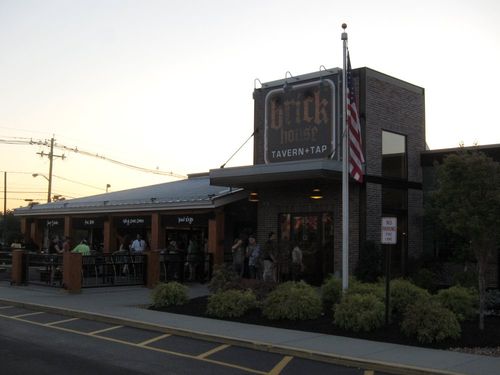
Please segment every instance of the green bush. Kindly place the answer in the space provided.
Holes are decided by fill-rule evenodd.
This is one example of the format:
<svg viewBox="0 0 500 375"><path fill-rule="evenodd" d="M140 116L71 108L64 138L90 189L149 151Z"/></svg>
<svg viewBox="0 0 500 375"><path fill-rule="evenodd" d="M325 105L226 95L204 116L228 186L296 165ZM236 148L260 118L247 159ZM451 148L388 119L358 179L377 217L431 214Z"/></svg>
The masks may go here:
<svg viewBox="0 0 500 375"><path fill-rule="evenodd" d="M429 292L413 284L409 281L404 279L395 279L390 282L390 302L392 310L394 313L402 315L408 306L422 299L428 299L431 297Z"/></svg>
<svg viewBox="0 0 500 375"><path fill-rule="evenodd" d="M322 308L321 300L318 294L314 288L302 281L300 282L287 282L280 285L273 291L268 296L263 302L263 307L262 311L264 316L272 320L286 319L291 320L300 320L315 319L321 314Z"/></svg>
<svg viewBox="0 0 500 375"><path fill-rule="evenodd" d="M383 266L382 268L383 255L380 247L375 242L371 241L365 241L364 245L359 255L359 260L357 266L355 270L355 274L358 279L364 282L374 282L383 275Z"/></svg>
<svg viewBox="0 0 500 375"><path fill-rule="evenodd" d="M477 292L473 289L460 286L454 286L447 289L440 290L435 297L435 298L442 306L447 308L455 313L458 320L461 321L473 319L477 314L478 298Z"/></svg>
<svg viewBox="0 0 500 375"><path fill-rule="evenodd" d="M415 337L421 343L426 344L441 341L447 339L458 339L461 334L461 327L454 313L450 310L440 305L437 301L431 300L421 300L417 303L411 304L406 310L401 325L401 329L404 334L410 337Z"/></svg>
<svg viewBox="0 0 500 375"><path fill-rule="evenodd" d="M275 281L268 281L252 279L241 279L239 285L238 290L251 290L255 295L258 301L264 300L270 292L276 289L278 285Z"/></svg>
<svg viewBox="0 0 500 375"><path fill-rule="evenodd" d="M243 315L250 309L255 307L257 302L254 293L249 290L245 291L237 290L228 290L226 291L221 291L210 296L208 300L207 310L207 314L219 318L223 318L238 317Z"/></svg>
<svg viewBox="0 0 500 375"><path fill-rule="evenodd" d="M341 302L334 306L334 323L339 327L357 332L360 331L370 331L378 328L384 324L385 308L384 303L374 295L364 294L366 295L356 294L347 294L342 298Z"/></svg>
<svg viewBox="0 0 500 375"><path fill-rule="evenodd" d="M476 270L474 269L469 269L471 270L457 272L453 274L452 279L453 284L455 285L459 285L465 287L478 289L478 274Z"/></svg>
<svg viewBox="0 0 500 375"><path fill-rule="evenodd" d="M427 290L430 292L434 292L437 287L436 282L437 278L436 274L432 271L426 268L423 268L418 270L412 278L414 282L417 286Z"/></svg>
<svg viewBox="0 0 500 375"><path fill-rule="evenodd" d="M351 279L349 285L347 292L347 294L352 295L356 294L365 295L372 295L376 297L381 301L385 301L385 288L383 284L377 283L368 283L360 282L355 279Z"/></svg>
<svg viewBox="0 0 500 375"><path fill-rule="evenodd" d="M332 306L340 301L342 294L342 281L339 279L331 275L325 281L321 287L321 297L322 303L325 309L326 310L330 310Z"/></svg>
<svg viewBox="0 0 500 375"><path fill-rule="evenodd" d="M213 293L217 293L218 291L222 291L232 289L238 289L239 284L241 279L231 266L223 264L224 265L216 265L214 268L213 274L208 286L209 291Z"/></svg>
<svg viewBox="0 0 500 375"><path fill-rule="evenodd" d="M185 303L188 299L188 289L183 285L177 282L170 282L168 283L161 283L156 286L152 292L152 296L153 306L159 308L165 307L173 305L181 305Z"/></svg>

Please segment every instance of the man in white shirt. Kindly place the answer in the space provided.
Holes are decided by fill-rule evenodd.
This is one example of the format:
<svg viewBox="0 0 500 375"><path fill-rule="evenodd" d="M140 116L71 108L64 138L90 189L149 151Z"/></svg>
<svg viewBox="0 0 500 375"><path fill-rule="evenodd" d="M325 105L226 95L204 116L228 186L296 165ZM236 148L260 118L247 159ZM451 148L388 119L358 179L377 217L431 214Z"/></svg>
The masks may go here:
<svg viewBox="0 0 500 375"><path fill-rule="evenodd" d="M142 239L140 234L137 234L137 236L135 240L133 241L131 245L131 249L132 253L141 253L145 250L146 246L146 242Z"/></svg>

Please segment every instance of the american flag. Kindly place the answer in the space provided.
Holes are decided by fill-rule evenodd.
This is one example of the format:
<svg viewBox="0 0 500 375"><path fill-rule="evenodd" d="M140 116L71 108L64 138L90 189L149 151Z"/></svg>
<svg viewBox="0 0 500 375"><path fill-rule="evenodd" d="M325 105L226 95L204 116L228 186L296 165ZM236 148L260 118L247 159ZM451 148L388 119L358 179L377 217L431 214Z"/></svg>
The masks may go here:
<svg viewBox="0 0 500 375"><path fill-rule="evenodd" d="M349 173L357 182L362 183L364 174L363 172L362 165L365 161L362 149L362 143L360 124L356 102L349 53L347 53L347 70L346 74L347 78L347 125L349 129Z"/></svg>

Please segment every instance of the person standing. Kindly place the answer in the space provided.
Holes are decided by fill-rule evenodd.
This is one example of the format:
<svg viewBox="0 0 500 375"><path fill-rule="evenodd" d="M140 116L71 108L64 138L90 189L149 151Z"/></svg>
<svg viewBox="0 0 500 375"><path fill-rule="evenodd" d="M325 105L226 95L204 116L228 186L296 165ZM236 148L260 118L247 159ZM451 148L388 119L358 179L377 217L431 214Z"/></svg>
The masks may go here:
<svg viewBox="0 0 500 375"><path fill-rule="evenodd" d="M146 241L143 240L140 234L137 234L137 235L136 239L132 242L131 246L131 250L132 254L139 254L143 253L146 248Z"/></svg>
<svg viewBox="0 0 500 375"><path fill-rule="evenodd" d="M80 243L70 252L75 253L80 253L83 255L81 256L86 256L91 255L90 248L88 245L86 240L84 239L82 239Z"/></svg>
<svg viewBox="0 0 500 375"><path fill-rule="evenodd" d="M255 279L260 278L260 246L256 242L255 236L250 236L248 240L249 243L247 247L246 252L248 256L249 273L251 279Z"/></svg>
<svg viewBox="0 0 500 375"><path fill-rule="evenodd" d="M275 271L275 265L277 250L276 236L274 232L270 232L268 238L266 242L262 256L263 260L263 281L271 281L276 282Z"/></svg>
<svg viewBox="0 0 500 375"><path fill-rule="evenodd" d="M298 245L295 245L292 251L292 275L293 281L298 281L300 280L303 269L303 255L302 251Z"/></svg>
<svg viewBox="0 0 500 375"><path fill-rule="evenodd" d="M245 250L243 243L243 240L239 238L236 238L231 249L232 249L233 261L233 267L235 272L241 277L243 277L244 270Z"/></svg>

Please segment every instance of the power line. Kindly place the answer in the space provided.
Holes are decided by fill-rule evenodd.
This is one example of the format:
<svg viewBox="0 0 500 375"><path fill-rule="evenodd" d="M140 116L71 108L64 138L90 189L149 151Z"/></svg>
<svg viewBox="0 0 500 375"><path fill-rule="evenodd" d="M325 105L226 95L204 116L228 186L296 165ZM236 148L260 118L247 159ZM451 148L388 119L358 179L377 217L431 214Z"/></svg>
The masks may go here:
<svg viewBox="0 0 500 375"><path fill-rule="evenodd" d="M60 144L54 143L54 147L64 150L74 152L85 156L92 157L112 163L124 167L147 173L149 173L173 177L181 179L186 178L186 176L181 174L175 173L171 171L162 171L158 169L154 169L142 167L127 163L92 152L80 149L77 147L70 147ZM51 144L46 140L34 140L31 138L15 138L5 139L9 137L0 138L0 143L4 144L19 145L34 145L50 147Z"/></svg>

